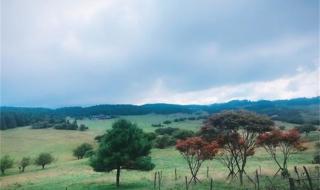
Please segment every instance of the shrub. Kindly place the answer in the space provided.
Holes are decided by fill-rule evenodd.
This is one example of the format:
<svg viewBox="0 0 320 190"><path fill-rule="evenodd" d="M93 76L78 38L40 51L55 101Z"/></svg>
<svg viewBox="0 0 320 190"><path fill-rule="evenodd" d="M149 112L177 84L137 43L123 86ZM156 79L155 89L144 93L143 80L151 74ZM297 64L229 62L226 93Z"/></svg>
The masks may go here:
<svg viewBox="0 0 320 190"><path fill-rule="evenodd" d="M318 128L311 124L305 124L299 127L295 127L297 128L297 131L298 129L300 133L306 133L307 136L310 132L318 130L316 129Z"/></svg>
<svg viewBox="0 0 320 190"><path fill-rule="evenodd" d="M156 139L157 135L157 134L153 132L148 132L150 133L145 133L146 136L149 141L152 141Z"/></svg>
<svg viewBox="0 0 320 190"><path fill-rule="evenodd" d="M27 157L23 157L19 164L19 168L21 168L21 172L24 172L26 167L31 164L31 158Z"/></svg>
<svg viewBox="0 0 320 190"><path fill-rule="evenodd" d="M43 170L45 167L45 165L47 165L53 162L54 160L53 156L49 153L43 153L39 154L37 158L35 160L35 164L43 167L42 168Z"/></svg>
<svg viewBox="0 0 320 190"><path fill-rule="evenodd" d="M164 126L160 123L161 124L152 124L152 127L160 127Z"/></svg>
<svg viewBox="0 0 320 190"><path fill-rule="evenodd" d="M94 140L98 141L96 142L101 142L101 140L105 137L105 133L104 135L99 135L95 136Z"/></svg>
<svg viewBox="0 0 320 190"><path fill-rule="evenodd" d="M172 123L171 121L167 120L162 123L168 125Z"/></svg>
<svg viewBox="0 0 320 190"><path fill-rule="evenodd" d="M190 130L180 129L175 131L172 133L172 136L177 139L185 140L186 138L194 136L195 134L194 132Z"/></svg>
<svg viewBox="0 0 320 190"><path fill-rule="evenodd" d="M173 133L174 132L180 129L177 128L167 127L163 128L160 128L155 130L155 133L161 135L172 135Z"/></svg>
<svg viewBox="0 0 320 190"><path fill-rule="evenodd" d="M39 121L39 122L32 124L31 128L34 129L40 129L51 128L52 126L52 124L46 121Z"/></svg>
<svg viewBox="0 0 320 190"><path fill-rule="evenodd" d="M167 147L175 145L175 139L168 135L162 135L164 136L159 136L155 139L154 146L154 147L162 149L167 148Z"/></svg>
<svg viewBox="0 0 320 190"><path fill-rule="evenodd" d="M91 151L93 149L92 145L87 143L84 143L82 144L75 149L73 150L73 154L76 158L77 156L77 159L81 159L85 156L86 152Z"/></svg>
<svg viewBox="0 0 320 190"><path fill-rule="evenodd" d="M73 123L70 123L68 120L62 123L58 123L53 126L55 129L62 130L77 130L78 128L78 126L76 121L75 119Z"/></svg>
<svg viewBox="0 0 320 190"><path fill-rule="evenodd" d="M13 167L14 161L9 155L6 155L2 157L0 161L0 169L3 176L5 174L5 170L6 170Z"/></svg>
<svg viewBox="0 0 320 190"><path fill-rule="evenodd" d="M315 164L320 164L320 154L316 154L318 155L314 155L314 157L312 163Z"/></svg>
<svg viewBox="0 0 320 190"><path fill-rule="evenodd" d="M90 150L86 151L86 152L84 156L86 158L88 158L94 155L95 153L95 151L93 150Z"/></svg>
<svg viewBox="0 0 320 190"><path fill-rule="evenodd" d="M83 124L81 124L79 128L80 131L84 131L88 130L88 127Z"/></svg>

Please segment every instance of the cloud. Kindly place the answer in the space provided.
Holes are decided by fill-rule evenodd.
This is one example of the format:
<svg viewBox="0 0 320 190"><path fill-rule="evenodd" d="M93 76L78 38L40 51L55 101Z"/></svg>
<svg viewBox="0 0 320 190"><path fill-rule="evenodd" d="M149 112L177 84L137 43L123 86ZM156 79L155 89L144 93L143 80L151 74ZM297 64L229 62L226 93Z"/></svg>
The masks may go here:
<svg viewBox="0 0 320 190"><path fill-rule="evenodd" d="M316 70L308 72L300 72L296 75L289 77L285 77L269 81L254 82L234 85L229 85L211 88L204 90L179 93L172 92L164 86L161 80L157 81L153 89L150 90L146 95L145 99L141 99L139 103L140 104L151 102L160 102L182 104L208 104L220 102L224 102L237 99L259 100L264 99L272 100L279 99L288 99L298 97L312 97L319 96L320 89L319 76L320 67Z"/></svg>
<svg viewBox="0 0 320 190"><path fill-rule="evenodd" d="M239 93L242 85L279 80L296 76L302 72L310 72L318 67L319 42L318 37L318 2L312 0L307 2L295 1L264 1L254 2L246 0L232 1L203 1L199 2L179 1L147 1L143 0L133 1L118 0L76 1L51 1L33 0L32 2L12 0L2 1L1 55L1 101L1 105L44 106L84 105L107 103L136 103L157 100L156 96L161 92L164 100L171 99L174 94L183 99L182 94L200 92L232 86ZM203 102L204 97L190 96L189 102ZM225 98L218 98L211 101L223 101ZM264 93L267 99L272 97ZM288 91L296 85L295 82ZM245 93L249 99L250 94ZM277 94L279 98L284 97Z"/></svg>

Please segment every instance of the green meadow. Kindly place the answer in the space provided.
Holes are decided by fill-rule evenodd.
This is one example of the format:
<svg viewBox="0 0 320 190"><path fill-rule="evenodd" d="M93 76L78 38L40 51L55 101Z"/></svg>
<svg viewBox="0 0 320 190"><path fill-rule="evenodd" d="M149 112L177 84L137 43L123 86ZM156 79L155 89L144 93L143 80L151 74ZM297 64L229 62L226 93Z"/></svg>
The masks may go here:
<svg viewBox="0 0 320 190"><path fill-rule="evenodd" d="M105 120L94 120L85 119L77 121L79 124L83 123L90 128L86 131L75 131L48 129L31 129L30 126L0 131L1 149L1 156L7 154L14 158L16 163L24 156L36 157L40 152L50 152L55 158L54 163L49 165L43 170L40 167L33 165L27 167L25 173L19 173L17 164L12 168L6 171L6 175L0 177L1 189L23 189L27 190L58 189L78 190L85 189L127 189L146 190L153 189L154 171L161 171L163 176L161 189L185 189L184 182L186 176L190 176L186 162L175 148L157 149L152 149L151 157L156 166L154 170L148 172L123 170L121 173L121 188L115 188L115 172L105 173L94 172L92 168L88 165L88 159L77 160L72 154L72 150L82 143L87 142L97 146L94 137L98 135L102 135L106 130L110 128L115 119ZM230 181L226 180L227 170L218 160L205 161L200 171L199 176L201 183L192 186L188 189L209 189L210 184L209 179L213 178L213 183L214 189L246 189L240 187L237 179ZM258 148L254 156L249 159L247 166L248 174L253 176L256 170L261 170L262 175L273 175L276 171L275 163L263 149ZM304 166L315 167L311 163L314 152L314 144L318 139L319 131L303 137L306 141L307 150L303 152L294 153L289 161L289 167L292 171L293 166ZM151 124L185 116L181 114L163 115L157 115L151 114L140 116L125 116L121 117L136 123L141 128L146 132L151 132L156 129ZM174 122L167 126L182 128L197 131L202 125L202 120L186 121L180 122ZM276 122L277 125L283 125L287 128L293 128L295 124ZM174 170L177 170L178 178L175 180ZM207 177L207 168L209 168L209 177ZM246 185L250 187L249 181Z"/></svg>

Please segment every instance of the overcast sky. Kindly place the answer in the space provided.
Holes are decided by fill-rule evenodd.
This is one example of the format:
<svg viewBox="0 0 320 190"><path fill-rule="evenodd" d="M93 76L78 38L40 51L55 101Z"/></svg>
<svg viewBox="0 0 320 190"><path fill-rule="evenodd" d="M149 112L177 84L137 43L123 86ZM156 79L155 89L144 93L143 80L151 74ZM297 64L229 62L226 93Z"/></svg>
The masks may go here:
<svg viewBox="0 0 320 190"><path fill-rule="evenodd" d="M185 0L130 0L126 1L118 0L1 0L1 105L16 106L42 106L53 107L78 105L82 106L111 103L129 103L138 104L158 102L186 104L207 104L235 99L285 99L297 97L311 97L319 95L319 0L208 0L193 1Z"/></svg>

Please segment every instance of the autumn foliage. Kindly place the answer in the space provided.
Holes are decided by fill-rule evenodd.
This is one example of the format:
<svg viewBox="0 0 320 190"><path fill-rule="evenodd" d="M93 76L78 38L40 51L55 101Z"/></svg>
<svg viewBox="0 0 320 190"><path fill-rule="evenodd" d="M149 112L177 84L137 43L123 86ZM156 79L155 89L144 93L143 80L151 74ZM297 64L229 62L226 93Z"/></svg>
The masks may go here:
<svg viewBox="0 0 320 190"><path fill-rule="evenodd" d="M239 177L240 183L243 184L243 175L246 174L245 168L247 163L248 157L254 155L256 146L256 139L259 134L267 131L271 131L274 122L268 117L251 112L243 110L236 111L227 111L215 114L208 118L200 132L201 136L208 141L213 140L219 143L219 144L223 150L221 159L224 165L229 169L229 173L228 177L235 177L237 173Z"/></svg>
<svg viewBox="0 0 320 190"><path fill-rule="evenodd" d="M297 129L283 130L276 129L269 132L267 132L260 134L257 138L257 144L265 148L265 149L271 156L278 166L279 168L278 172L281 171L282 176L287 177L289 174L287 168L287 163L290 156L294 151L301 150L305 150L305 147L302 146L302 143L300 139L300 134L298 130ZM276 152L280 151L280 155Z"/></svg>
<svg viewBox="0 0 320 190"><path fill-rule="evenodd" d="M217 154L219 146L218 143L214 142L208 142L204 140L200 137L190 137L192 138L188 138L185 140L178 140L176 145L176 149L179 150L183 157L187 162L190 169L191 175L192 175L190 180L189 183L192 181L195 183L200 180L197 178L197 174L202 164L205 160L210 160Z"/></svg>

